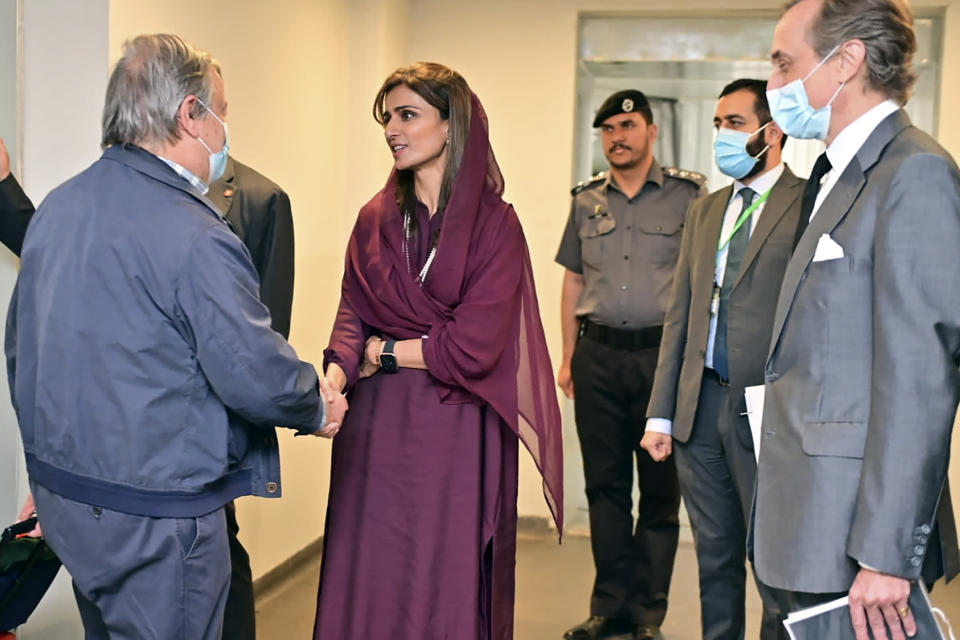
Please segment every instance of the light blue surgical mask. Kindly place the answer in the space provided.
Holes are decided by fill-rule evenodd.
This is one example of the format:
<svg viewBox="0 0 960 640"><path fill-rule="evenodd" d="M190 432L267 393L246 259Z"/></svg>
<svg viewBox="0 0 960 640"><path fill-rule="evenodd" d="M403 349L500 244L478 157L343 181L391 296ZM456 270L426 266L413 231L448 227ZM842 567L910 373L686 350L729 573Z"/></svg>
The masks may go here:
<svg viewBox="0 0 960 640"><path fill-rule="evenodd" d="M815 139L826 140L829 130L831 111L831 105L845 85L845 80L823 108L815 109L810 106L804 83L834 55L841 45L836 45L802 80L798 79L782 87L766 91L769 107L774 120L783 132L790 136L800 139Z"/></svg>
<svg viewBox="0 0 960 640"><path fill-rule="evenodd" d="M227 124L217 116L215 112L211 109L201 100L198 97L197 100L208 112L214 118L223 126L225 140L222 149L218 152L213 152L207 144L199 136L197 139L209 153L209 171L208 184L214 182L223 176L226 169L229 146L229 134Z"/></svg>
<svg viewBox="0 0 960 640"><path fill-rule="evenodd" d="M717 132L714 144L715 163L722 173L737 180L744 178L753 170L763 153L770 149L768 144L761 151L754 156L747 151L746 146L752 137L770 125L770 121L751 133L724 128L720 128Z"/></svg>

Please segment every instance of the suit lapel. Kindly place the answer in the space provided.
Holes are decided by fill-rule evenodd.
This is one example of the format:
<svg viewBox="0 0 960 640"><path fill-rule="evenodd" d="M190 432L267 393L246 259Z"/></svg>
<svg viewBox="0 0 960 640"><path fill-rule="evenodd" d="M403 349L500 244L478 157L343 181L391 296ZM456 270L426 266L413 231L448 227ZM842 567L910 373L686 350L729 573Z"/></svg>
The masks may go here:
<svg viewBox="0 0 960 640"><path fill-rule="evenodd" d="M716 278L716 256L725 213L731 197L733 187L731 185L719 191L712 201L706 214L706 219L703 224L703 238L704 246L696 250L695 255L709 257L699 261L697 278L693 282L709 282L712 288Z"/></svg>
<svg viewBox="0 0 960 640"><path fill-rule="evenodd" d="M804 232L787 266L777 306L771 343L768 357L772 356L777 346L787 317L794 301L799 284L816 251L821 235L832 231L847 214L866 183L866 174L879 159L884 149L910 122L904 111L900 109L884 119L870 135L852 160L817 211Z"/></svg>
<svg viewBox="0 0 960 640"><path fill-rule="evenodd" d="M788 167L784 167L783 173L775 184L758 220L756 227L751 236L733 288L736 289L775 227L783 217L792 204L801 195L798 187L801 183Z"/></svg>

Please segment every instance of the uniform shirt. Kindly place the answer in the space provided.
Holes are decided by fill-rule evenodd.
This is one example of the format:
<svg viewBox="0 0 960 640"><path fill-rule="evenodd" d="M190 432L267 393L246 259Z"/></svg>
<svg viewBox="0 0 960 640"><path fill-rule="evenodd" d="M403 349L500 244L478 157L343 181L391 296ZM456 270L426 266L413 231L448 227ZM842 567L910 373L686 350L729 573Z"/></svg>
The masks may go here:
<svg viewBox="0 0 960 640"><path fill-rule="evenodd" d="M583 275L584 287L576 307L576 315L610 327L634 329L661 325L668 305L674 269L681 244L681 232L688 207L703 191L704 177L698 173L663 168L654 160L645 183L637 195L628 199L610 174L602 174L573 190L572 208L556 258L557 262L571 271Z"/></svg>

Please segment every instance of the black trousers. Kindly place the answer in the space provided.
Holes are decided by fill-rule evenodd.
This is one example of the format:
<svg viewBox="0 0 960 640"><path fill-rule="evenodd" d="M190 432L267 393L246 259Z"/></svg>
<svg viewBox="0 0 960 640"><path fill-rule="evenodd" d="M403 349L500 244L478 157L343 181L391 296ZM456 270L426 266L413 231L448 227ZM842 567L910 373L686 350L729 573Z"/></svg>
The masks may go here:
<svg viewBox="0 0 960 640"><path fill-rule="evenodd" d="M231 578L224 616L223 640L254 640L256 635L254 598L251 567L248 554L238 539L239 526L237 521L235 505L232 501L225 506L225 513L230 553L231 569Z"/></svg>
<svg viewBox="0 0 960 640"><path fill-rule="evenodd" d="M571 361L571 372L574 385L576 423L583 457L587 500L589 507L591 542L596 572L590 607L591 614L626 619L634 623L661 624L666 614L668 594L678 540L680 491L673 457L662 463L655 463L640 446L658 353L657 347L635 351L616 350L584 336L578 342ZM639 516L634 524L632 492L635 464L641 496L638 509Z"/></svg>
<svg viewBox="0 0 960 640"><path fill-rule="evenodd" d="M795 592L774 588L767 585L762 586L776 601L780 611L778 617L778 640L790 640L789 635L782 623L790 613L841 598L848 594L844 592L836 593L815 593Z"/></svg>
<svg viewBox="0 0 960 640"><path fill-rule="evenodd" d="M756 478L756 464L752 438L747 418L740 414L746 410L742 392L720 384L718 379L705 375L702 383L692 432L686 444L674 440L674 451L682 493L692 527L698 564L701 608L702 636L703 640L743 640L745 635L746 557L746 537ZM767 587L757 582L763 605L763 614L760 639L777 640L779 605Z"/></svg>

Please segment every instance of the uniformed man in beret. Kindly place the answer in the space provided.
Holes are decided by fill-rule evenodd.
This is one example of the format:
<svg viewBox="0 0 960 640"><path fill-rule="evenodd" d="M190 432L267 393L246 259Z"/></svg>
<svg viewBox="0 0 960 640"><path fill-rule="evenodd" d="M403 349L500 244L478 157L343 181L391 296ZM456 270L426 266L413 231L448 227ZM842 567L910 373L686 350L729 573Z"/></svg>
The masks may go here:
<svg viewBox="0 0 960 640"><path fill-rule="evenodd" d="M656 639L667 608L667 597L678 539L680 491L673 459L657 464L640 445L664 321L687 208L705 189L705 178L700 174L662 166L652 157L657 130L648 101L641 91L627 90L610 95L597 112L592 126L600 128L604 152L611 168L573 189L572 210L555 260L565 268L562 293L563 356L557 382L567 396L574 398L576 422L583 458L593 554L596 571L588 619L564 633L565 640L595 640L632 633L636 640ZM636 524L632 514L633 465L636 469L641 496Z"/></svg>

